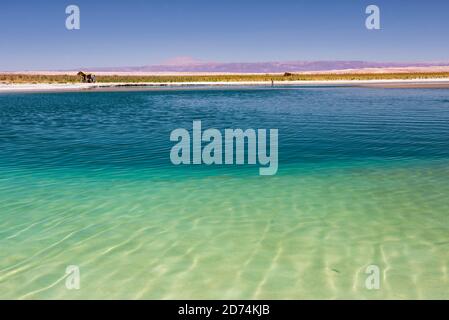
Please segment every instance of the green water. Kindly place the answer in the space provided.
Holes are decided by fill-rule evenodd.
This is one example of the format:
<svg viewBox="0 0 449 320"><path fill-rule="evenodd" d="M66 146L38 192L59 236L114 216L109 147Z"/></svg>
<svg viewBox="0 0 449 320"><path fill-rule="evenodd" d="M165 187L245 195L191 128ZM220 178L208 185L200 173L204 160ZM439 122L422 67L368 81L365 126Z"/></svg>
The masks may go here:
<svg viewBox="0 0 449 320"><path fill-rule="evenodd" d="M449 298L449 90L379 90L344 88L289 88L273 90L241 88L237 90L208 90L8 95L0 96L0 271L0 298L45 299L198 299L343 299L411 299ZM169 160L169 131L179 127L190 128L194 119L201 119L206 128L279 128L279 172L274 177L259 176L257 166L196 166L174 167ZM79 291L66 289L66 268L69 264L79 266L81 274ZM377 265L380 271L380 289L368 290L365 285L368 265Z"/></svg>

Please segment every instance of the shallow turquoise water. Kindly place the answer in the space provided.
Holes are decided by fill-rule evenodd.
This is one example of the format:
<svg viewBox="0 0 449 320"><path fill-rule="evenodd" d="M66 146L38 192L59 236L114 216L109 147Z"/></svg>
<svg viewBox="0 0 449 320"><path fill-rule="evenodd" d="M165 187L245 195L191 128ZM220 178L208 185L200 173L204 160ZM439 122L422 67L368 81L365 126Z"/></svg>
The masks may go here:
<svg viewBox="0 0 449 320"><path fill-rule="evenodd" d="M287 88L269 89L203 89L102 93L0 94L0 298L165 298L291 299L296 298L449 298L449 90L431 89ZM279 172L273 177L258 176L258 166L173 166L169 159L171 130L180 127L190 129L194 120L201 120L204 128L279 128ZM68 265L79 265L81 273L81 290L68 290L65 285L65 270ZM365 269L370 265L378 265L380 273L380 290L367 290Z"/></svg>

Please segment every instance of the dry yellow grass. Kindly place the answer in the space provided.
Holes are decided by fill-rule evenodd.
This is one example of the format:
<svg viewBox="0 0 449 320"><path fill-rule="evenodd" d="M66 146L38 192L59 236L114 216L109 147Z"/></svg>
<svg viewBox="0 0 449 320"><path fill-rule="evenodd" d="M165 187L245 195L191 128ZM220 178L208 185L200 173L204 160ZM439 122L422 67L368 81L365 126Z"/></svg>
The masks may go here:
<svg viewBox="0 0 449 320"><path fill-rule="evenodd" d="M401 79L405 80L409 79L422 79L449 78L449 72L430 72L428 73L388 73L374 74L375 73L358 74L294 74L287 76L276 74L259 74L261 75L249 74L217 75L111 75L101 75L97 76L97 81L103 83L115 83L119 82L130 83L137 83L141 82L154 83L198 82L235 82L240 81L244 82L253 81L292 81L296 80L311 81L342 80L382 80ZM80 78L75 75L49 75L27 74L6 74L0 74L0 83L75 83L80 82Z"/></svg>

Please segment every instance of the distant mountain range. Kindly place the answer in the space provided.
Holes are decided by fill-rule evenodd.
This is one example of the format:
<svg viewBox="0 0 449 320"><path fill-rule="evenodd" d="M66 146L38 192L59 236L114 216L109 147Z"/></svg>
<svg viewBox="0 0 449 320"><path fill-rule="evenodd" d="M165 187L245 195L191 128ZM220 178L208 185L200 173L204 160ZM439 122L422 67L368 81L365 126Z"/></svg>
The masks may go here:
<svg viewBox="0 0 449 320"><path fill-rule="evenodd" d="M157 73L172 72L227 73L272 73L295 72L311 72L352 69L379 68L398 68L421 67L449 66L449 62L435 62L409 63L387 62L351 61L297 61L275 62L232 63L204 62L184 59L158 65L138 66L133 67L85 68L91 71L106 72L152 72Z"/></svg>

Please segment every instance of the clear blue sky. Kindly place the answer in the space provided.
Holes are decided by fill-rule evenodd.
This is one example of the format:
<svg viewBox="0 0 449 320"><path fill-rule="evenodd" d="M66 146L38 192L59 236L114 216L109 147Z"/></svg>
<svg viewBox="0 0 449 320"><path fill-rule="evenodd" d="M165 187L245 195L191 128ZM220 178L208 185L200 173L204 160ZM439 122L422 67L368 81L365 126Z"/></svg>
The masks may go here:
<svg viewBox="0 0 449 320"><path fill-rule="evenodd" d="M41 1L1 0L0 5L0 70L64 69L81 67L134 66L156 64L177 56L190 56L197 59L222 62L247 62L289 60L361 60L384 61L449 61L449 1L445 0L359 0L225 0L144 0L110 1L99 0ZM381 31L370 31L365 28L365 7L370 4L377 4L381 10ZM65 28L65 7L70 4L79 5L81 12L81 30L69 31Z"/></svg>

